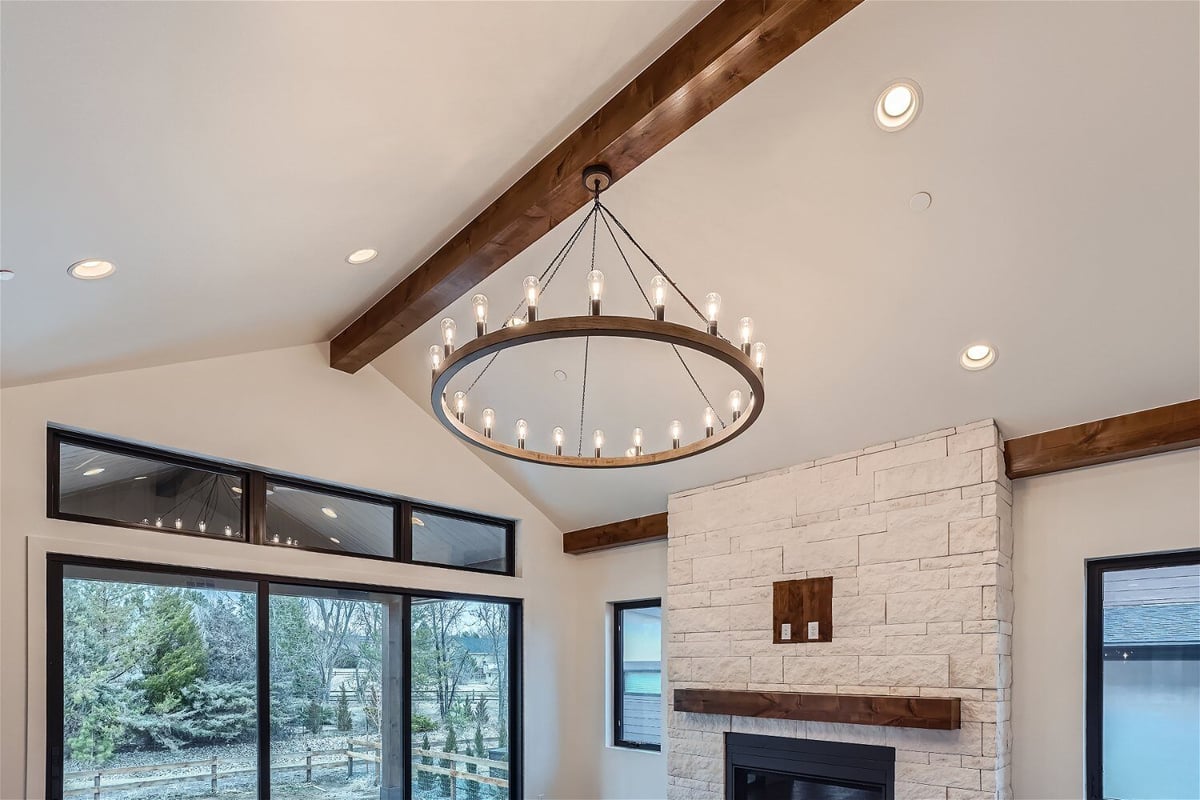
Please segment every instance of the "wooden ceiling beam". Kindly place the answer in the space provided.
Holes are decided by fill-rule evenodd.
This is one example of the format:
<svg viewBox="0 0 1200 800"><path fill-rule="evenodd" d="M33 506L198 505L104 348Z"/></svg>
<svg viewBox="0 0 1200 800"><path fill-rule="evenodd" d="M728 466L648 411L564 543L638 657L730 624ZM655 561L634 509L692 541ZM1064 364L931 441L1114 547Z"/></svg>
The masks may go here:
<svg viewBox="0 0 1200 800"><path fill-rule="evenodd" d="M606 163L617 181L855 7L862 0L725 0L419 267L334 338L330 347L331 367L353 374L432 318L580 208L591 198L580 181L583 169L593 163Z"/></svg>
<svg viewBox="0 0 1200 800"><path fill-rule="evenodd" d="M563 536L563 552L569 554L581 554L647 542L667 540L667 512L642 517L630 519L566 533Z"/></svg>
<svg viewBox="0 0 1200 800"><path fill-rule="evenodd" d="M1159 408L1136 412L1008 440L1005 444L1006 472L1011 480L1192 447L1200 446L1200 398Z"/></svg>

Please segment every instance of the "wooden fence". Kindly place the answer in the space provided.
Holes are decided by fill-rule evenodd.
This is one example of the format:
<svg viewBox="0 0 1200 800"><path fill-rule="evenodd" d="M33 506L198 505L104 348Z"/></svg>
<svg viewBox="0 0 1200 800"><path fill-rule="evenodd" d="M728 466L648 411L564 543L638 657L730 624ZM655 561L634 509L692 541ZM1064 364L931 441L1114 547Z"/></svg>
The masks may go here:
<svg viewBox="0 0 1200 800"><path fill-rule="evenodd" d="M207 759L65 773L64 783L76 779L89 779L92 785L65 789L64 797L89 795L95 800L99 800L103 795L152 787L203 781L209 782L209 794L217 794L219 780L258 773L257 766L221 769L219 757ZM305 783L312 783L314 770L345 768L347 779L353 778L356 761L363 763L368 775L373 774L375 786L380 782L381 745L377 742L352 738L347 740L347 747L322 750L309 749L301 753L276 756L279 760L304 759L296 763L271 764L270 772L305 772ZM498 771L507 776L509 765L505 762L433 750L414 748L412 752L412 770L450 777L449 800L456 800L456 779L505 788L509 787L507 779L492 774ZM198 773L104 783L104 778L154 771L199 768ZM458 768L459 762L487 769L487 774L469 772ZM435 765L421 764L418 759L423 756L435 759ZM452 762L452 767L437 766L443 762Z"/></svg>

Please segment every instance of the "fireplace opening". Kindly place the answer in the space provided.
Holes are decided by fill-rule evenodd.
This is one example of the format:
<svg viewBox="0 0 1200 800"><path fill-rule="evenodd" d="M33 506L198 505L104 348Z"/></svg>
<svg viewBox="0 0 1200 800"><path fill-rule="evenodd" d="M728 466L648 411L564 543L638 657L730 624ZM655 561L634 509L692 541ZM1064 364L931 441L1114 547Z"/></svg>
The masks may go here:
<svg viewBox="0 0 1200 800"><path fill-rule="evenodd" d="M726 737L726 800L894 800L895 748L835 742L729 733Z"/></svg>

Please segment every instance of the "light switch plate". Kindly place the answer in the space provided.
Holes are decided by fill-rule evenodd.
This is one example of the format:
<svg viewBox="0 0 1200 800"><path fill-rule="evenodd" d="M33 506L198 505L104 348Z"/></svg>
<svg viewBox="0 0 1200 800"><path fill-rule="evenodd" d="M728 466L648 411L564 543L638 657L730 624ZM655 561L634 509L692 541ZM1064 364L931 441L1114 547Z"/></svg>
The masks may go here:
<svg viewBox="0 0 1200 800"><path fill-rule="evenodd" d="M783 623L781 626L781 631L780 635L781 639L786 640L791 640L792 636L792 625L789 623Z"/></svg>
<svg viewBox="0 0 1200 800"><path fill-rule="evenodd" d="M815 640L819 638L819 621L812 621L807 624L807 636L809 640Z"/></svg>

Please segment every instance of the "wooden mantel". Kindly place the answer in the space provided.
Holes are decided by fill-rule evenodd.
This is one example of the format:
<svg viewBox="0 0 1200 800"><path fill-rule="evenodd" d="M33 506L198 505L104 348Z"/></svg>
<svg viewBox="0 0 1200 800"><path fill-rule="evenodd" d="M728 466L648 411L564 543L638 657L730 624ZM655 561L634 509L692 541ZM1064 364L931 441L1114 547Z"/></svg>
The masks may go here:
<svg viewBox="0 0 1200 800"><path fill-rule="evenodd" d="M862 695L695 689L676 689L674 693L674 711L685 712L868 725L943 730L960 729L960 699L904 696Z"/></svg>

